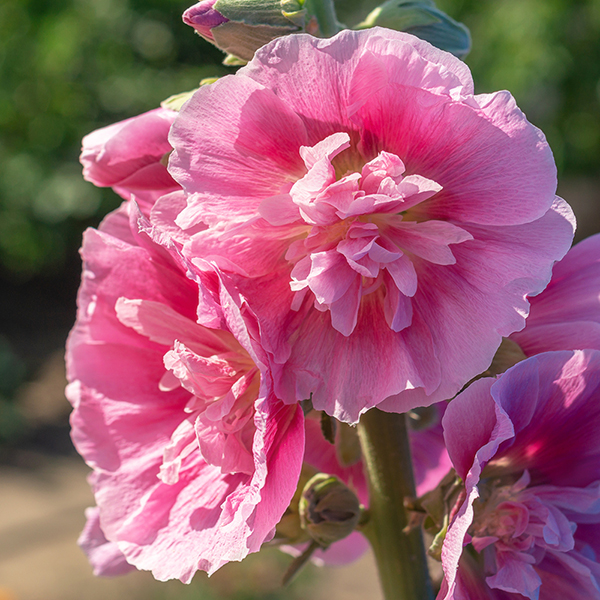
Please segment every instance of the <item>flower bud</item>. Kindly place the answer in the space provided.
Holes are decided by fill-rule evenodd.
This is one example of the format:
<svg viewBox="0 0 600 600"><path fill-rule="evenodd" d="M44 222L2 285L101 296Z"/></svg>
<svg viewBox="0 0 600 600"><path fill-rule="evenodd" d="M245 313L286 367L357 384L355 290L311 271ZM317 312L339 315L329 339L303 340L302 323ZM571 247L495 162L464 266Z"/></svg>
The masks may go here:
<svg viewBox="0 0 600 600"><path fill-rule="evenodd" d="M354 531L361 517L361 506L355 494L343 483L335 477L323 473L319 473L310 479L305 486L299 504L300 517L302 526L320 546L325 547L347 536Z"/></svg>
<svg viewBox="0 0 600 600"><path fill-rule="evenodd" d="M168 108L162 107L97 130L84 137L80 159L83 166L84 178L99 187L112 187L116 193L128 200L133 194L138 202L146 202L151 204L162 195L179 189L178 184L172 179L161 159L173 150L168 140L168 132L178 113Z"/></svg>
<svg viewBox="0 0 600 600"><path fill-rule="evenodd" d="M204 0L191 7L183 13L183 21L194 28L199 35L214 43L214 38L212 34L212 29L224 23L229 22L227 18L213 8L217 0Z"/></svg>
<svg viewBox="0 0 600 600"><path fill-rule="evenodd" d="M363 22L356 26L356 29L364 29L375 26L380 26L412 34L443 50L450 52L461 59L467 55L471 47L471 40L468 28L462 24L455 21L436 7L433 1L429 0L412 1L408 0L389 0L372 11Z"/></svg>
<svg viewBox="0 0 600 600"><path fill-rule="evenodd" d="M185 11L183 15L184 22L194 28L197 33L227 53L246 61L250 60L258 48L278 37L303 30L305 23L305 13L302 0L203 0Z"/></svg>

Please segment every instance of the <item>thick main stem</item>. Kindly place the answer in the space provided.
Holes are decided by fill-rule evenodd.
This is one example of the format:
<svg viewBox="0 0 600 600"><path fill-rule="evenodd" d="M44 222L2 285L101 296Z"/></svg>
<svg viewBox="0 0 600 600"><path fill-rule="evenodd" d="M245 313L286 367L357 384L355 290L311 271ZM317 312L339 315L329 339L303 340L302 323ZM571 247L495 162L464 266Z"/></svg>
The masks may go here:
<svg viewBox="0 0 600 600"><path fill-rule="evenodd" d="M402 501L406 496L415 496L415 490L405 414L385 413L375 408L362 415L358 428L363 455L368 474L370 495L369 520L363 531L371 543L378 567L385 600L433 600L433 592L429 576L421 531L417 528L409 533L403 531L407 523L407 515Z"/></svg>
<svg viewBox="0 0 600 600"><path fill-rule="evenodd" d="M331 37L340 31L340 24L338 23L333 0L306 0L304 5L307 11L307 16L314 16L318 24L321 37Z"/></svg>

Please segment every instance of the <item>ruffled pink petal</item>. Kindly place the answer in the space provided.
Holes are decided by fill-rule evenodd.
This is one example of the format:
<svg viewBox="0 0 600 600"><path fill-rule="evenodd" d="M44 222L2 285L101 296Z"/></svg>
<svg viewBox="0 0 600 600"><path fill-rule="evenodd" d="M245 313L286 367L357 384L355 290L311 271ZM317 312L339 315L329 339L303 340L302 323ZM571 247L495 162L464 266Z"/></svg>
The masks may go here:
<svg viewBox="0 0 600 600"><path fill-rule="evenodd" d="M531 309L526 328L512 336L528 356L551 350L571 350L585 348L600 349L600 234L589 238L575 245L560 262L555 265L551 282L543 292L531 301Z"/></svg>
<svg viewBox="0 0 600 600"><path fill-rule="evenodd" d="M449 246L451 244L458 244L468 240L472 240L473 236L467 231L449 223L441 221L427 221L422 223L412 222L405 222L395 225L392 231L386 233L387 237L395 241L399 246L413 254L434 264L444 265L455 264L456 260Z"/></svg>
<svg viewBox="0 0 600 600"><path fill-rule="evenodd" d="M201 373L207 383L198 390L206 394L209 382L229 372L213 355L231 358L233 365L252 364L257 351L235 299L215 287L223 319L235 333L208 331L196 324L199 285L187 277L184 261L166 235L151 227L130 203L107 223L112 234L122 233L127 212L133 220L135 230L124 240L104 232L87 231L82 252L85 262L77 323L68 340L67 358L70 382L67 393L73 405L73 442L94 471L91 478L104 535L136 568L152 570L157 579L177 578L187 582L199 568L212 572L229 560L240 560L271 537L297 486L304 448L303 415L298 405L285 406L272 395L267 371L252 403L254 432L249 441L253 466L248 473L223 473L221 468L208 464L190 436L190 410L199 410L198 399L190 404L190 392L165 380L163 358L179 337L193 350L206 353ZM157 246L155 239L165 243L166 247Z"/></svg>
<svg viewBox="0 0 600 600"><path fill-rule="evenodd" d="M83 173L85 178L100 187L113 187L124 199L129 199L133 193L149 202L168 192L175 190L179 187L169 174L160 160L173 149L168 141L168 133L177 113L169 109L159 108L95 131L83 138L80 160L84 167Z"/></svg>
<svg viewBox="0 0 600 600"><path fill-rule="evenodd" d="M467 94L472 93L473 87L471 76L464 63L413 36L373 27L368 33L344 31L329 40L319 40L310 36L298 35L279 39L257 52L253 60L241 72L268 87L277 90L278 96L298 114L303 117L310 137L315 143L339 131L349 131L356 127L348 117L361 101L354 90L366 90L375 95L379 91L372 62L365 62L361 71L368 84L360 80L361 72L352 77L362 56L383 56L385 72L393 79L397 77L416 87L425 87L437 93L451 95L462 90ZM330 87L330 81L337 81L335 88ZM401 60L410 55L411 61ZM281 76L282 72L286 74L284 82Z"/></svg>
<svg viewBox="0 0 600 600"><path fill-rule="evenodd" d="M525 295L525 288L535 293L543 288L549 279L552 262L549 255L560 256L565 253L573 230L572 213L564 213L564 205L558 200L554 208L538 221L528 226L526 235L522 226L500 228L498 232L477 232L473 226L467 227L476 239L454 246L452 251L457 259L457 265L440 267L423 262L417 266L419 287L413 301L413 309L430 326L437 352L437 358L444 367L445 374L440 386L432 396L426 397L420 389L414 392L413 406L428 405L435 401L450 397L461 388L459 382L469 378L465 366L475 366L476 372L483 372L489 365L489 358L498 346L501 337L524 326L528 305ZM383 410L398 411L390 399L379 405ZM556 236L544 252L542 238L548 239L552 230ZM457 298L457 289L462 289L462 296ZM513 276L519 277L514 283L509 282ZM473 344L472 339L477 339L479 343Z"/></svg>
<svg viewBox="0 0 600 600"><path fill-rule="evenodd" d="M450 403L443 418L444 436L449 455L457 472L465 482L465 499L448 530L444 542L442 552L442 564L448 589L444 600L451 600L455 589L457 573L466 534L473 521L473 503L479 496L478 485L481 472L486 463L496 454L501 443L514 437L514 429L510 420L506 414L491 398L490 389L494 381L490 379L482 379L473 383ZM465 431L469 431L469 437L465 437Z"/></svg>
<svg viewBox="0 0 600 600"><path fill-rule="evenodd" d="M431 338L428 329L414 319L411 327L397 333L388 327L381 305L367 297L363 301L353 333L349 337L329 326L329 314L314 311L306 313L302 321L295 325L298 336L286 365L274 366L275 383L277 392L283 399L308 398L312 393L313 405L316 409L325 411L341 420L352 423L357 422L360 414L377 403L377 399L389 397L398 391L420 386L434 390L439 383L438 364L433 361L427 363L419 359L432 350L428 343ZM412 403L402 398L396 402L403 412L413 407ZM382 354L381 348L391 349Z"/></svg>
<svg viewBox="0 0 600 600"><path fill-rule="evenodd" d="M215 224L226 214L232 214L231 196L236 197L236 217L254 214L263 198L278 194L286 182L294 181L306 172L299 153L300 147L306 144L306 132L301 120L276 94L248 77L223 78L211 85L201 87L182 109L171 131L170 140L176 149L170 157L169 171L188 194L198 194L190 208L194 213L194 219L188 219L185 209L179 217L180 222L188 227L199 218ZM211 123L209 127L197 127L197 122ZM197 204L199 200L202 204L201 209Z"/></svg>
<svg viewBox="0 0 600 600"><path fill-rule="evenodd" d="M519 594L531 600L538 600L539 596L539 589L543 581L531 565L516 559L509 555L503 557L504 559L497 572L494 576L486 578L487 584L494 589L499 589L511 593Z"/></svg>
<svg viewBox="0 0 600 600"><path fill-rule="evenodd" d="M323 304L332 304L344 296L354 281L359 278L356 272L348 265L347 261L342 254L335 251L328 251L316 253L311 255L311 269L306 278L306 283L314 294L317 301Z"/></svg>
<svg viewBox="0 0 600 600"><path fill-rule="evenodd" d="M448 103L447 99L424 89L389 83L368 99L352 118L369 133L368 147L374 149L383 148L399 156L409 171L435 181L443 189L418 211L431 219L499 225L514 225L539 219L550 207L556 186L556 173L552 154L541 132L526 121L507 92L499 92L484 110L477 110L467 103ZM482 201L482 194L491 194L502 201ZM453 126L460 122L459 131Z"/></svg>
<svg viewBox="0 0 600 600"><path fill-rule="evenodd" d="M87 508L85 512L86 518L86 524L78 540L78 544L86 554L94 570L94 575L99 576L115 576L122 575L135 570L135 567L128 563L116 544L107 541L100 527L98 510L96 506L92 508Z"/></svg>

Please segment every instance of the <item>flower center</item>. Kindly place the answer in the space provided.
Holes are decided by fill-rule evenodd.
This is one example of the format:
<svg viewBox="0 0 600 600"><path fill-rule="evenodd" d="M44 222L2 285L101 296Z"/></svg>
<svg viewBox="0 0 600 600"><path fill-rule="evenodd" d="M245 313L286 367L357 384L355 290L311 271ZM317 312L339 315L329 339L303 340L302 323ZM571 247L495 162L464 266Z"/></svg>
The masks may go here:
<svg viewBox="0 0 600 600"><path fill-rule="evenodd" d="M478 487L482 496L474 505L474 520L469 532L472 537L471 542L476 551L484 554L484 563L489 574L485 582L492 588L518 592L531 600L537 598L541 579L535 568L548 556L559 561L575 576L579 576L586 561L585 555L592 550L583 543L576 545L575 534L578 522L588 523L600 521L600 483L596 482L585 488L575 488L546 485L530 486L530 475L526 470L519 480L504 486L500 480L483 480Z"/></svg>
<svg viewBox="0 0 600 600"><path fill-rule="evenodd" d="M415 256L441 266L457 262L448 245L473 239L467 231L447 222L434 220L419 222L406 219L406 211L432 197L442 189L436 182L417 175L405 175L405 166L398 156L384 151L362 167L361 172L350 172L338 178L332 160L351 145L347 133L335 133L312 147L302 147L300 153L307 170L305 176L295 182L287 194L267 199L260 207L261 216L274 225L292 225L296 238L290 245L285 257L293 266L290 285L297 295L291 308L298 309L309 291L314 295L314 305L319 310L330 310L333 327L348 337L355 328L362 298L383 286L384 315L389 326L395 332L410 326L412 319L411 299L417 291L417 273L413 264ZM305 235L298 238L298 232L303 230Z"/></svg>

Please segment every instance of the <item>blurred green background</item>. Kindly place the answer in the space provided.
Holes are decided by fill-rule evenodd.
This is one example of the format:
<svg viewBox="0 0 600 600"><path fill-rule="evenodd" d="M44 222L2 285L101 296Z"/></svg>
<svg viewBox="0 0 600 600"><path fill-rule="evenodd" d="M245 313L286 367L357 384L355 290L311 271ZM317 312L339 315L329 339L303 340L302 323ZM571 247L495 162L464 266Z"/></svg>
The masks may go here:
<svg viewBox="0 0 600 600"><path fill-rule="evenodd" d="M181 20L182 11L192 4L192 0L0 0L0 465L44 469L48 466L31 456L69 456L73 451L69 441L61 349L75 316L75 298L81 267L77 252L84 227L97 224L106 213L119 205L120 199L110 190L96 188L82 179L78 160L81 138L92 130L154 108L169 95L195 88L201 79L228 72L221 64L223 54L193 33ZM573 204L581 222L579 238L599 230L600 171L600 0L437 0L438 7L470 28L474 47L465 61L472 69L478 94L508 88L530 120L546 133L559 167L559 192ZM372 0L336 0L340 19L350 26L362 20L378 3Z"/></svg>

